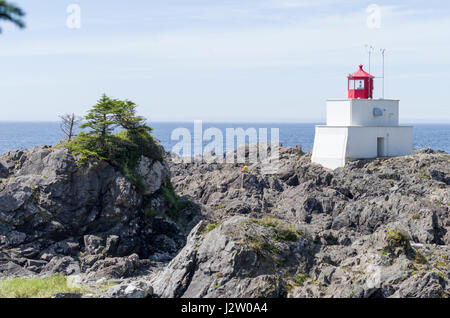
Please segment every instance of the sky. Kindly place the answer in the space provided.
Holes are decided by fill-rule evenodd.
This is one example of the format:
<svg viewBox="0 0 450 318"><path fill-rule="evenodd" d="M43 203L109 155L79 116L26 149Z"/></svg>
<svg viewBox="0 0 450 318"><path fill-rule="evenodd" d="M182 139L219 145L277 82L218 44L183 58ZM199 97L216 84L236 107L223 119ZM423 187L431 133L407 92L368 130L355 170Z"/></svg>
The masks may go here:
<svg viewBox="0 0 450 318"><path fill-rule="evenodd" d="M357 70L360 63L368 71L368 55L365 44L375 47L371 59L371 74L382 76L382 60L380 49L385 47L385 98L400 99L400 120L406 123L433 122L450 123L450 2L438 0L419 1L309 0L151 0L118 1L92 0L67 1L63 0L14 0L26 13L26 28L21 30L5 22L0 22L0 121L56 121L61 114L74 112L83 116L104 92L111 97L131 100L138 104L138 113L151 121L282 122L325 122L325 99L346 97L347 75ZM68 12L72 3L80 8L80 28L73 28L73 11ZM381 79L375 79L375 98L382 97Z"/></svg>

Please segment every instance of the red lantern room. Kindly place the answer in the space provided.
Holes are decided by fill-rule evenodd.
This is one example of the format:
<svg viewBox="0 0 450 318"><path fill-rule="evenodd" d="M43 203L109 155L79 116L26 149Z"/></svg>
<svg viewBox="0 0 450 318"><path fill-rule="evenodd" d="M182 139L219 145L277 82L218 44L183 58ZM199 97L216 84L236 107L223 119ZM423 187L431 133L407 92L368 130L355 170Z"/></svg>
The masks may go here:
<svg viewBox="0 0 450 318"><path fill-rule="evenodd" d="M363 65L360 65L358 71L348 76L348 99L366 99L373 98L373 82L374 76L371 75L363 70Z"/></svg>

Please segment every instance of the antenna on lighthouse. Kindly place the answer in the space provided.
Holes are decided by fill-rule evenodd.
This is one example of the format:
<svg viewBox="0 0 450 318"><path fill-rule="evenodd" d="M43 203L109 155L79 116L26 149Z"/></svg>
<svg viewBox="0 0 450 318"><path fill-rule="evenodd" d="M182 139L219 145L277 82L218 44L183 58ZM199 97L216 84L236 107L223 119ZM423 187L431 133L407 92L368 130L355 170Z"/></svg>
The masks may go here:
<svg viewBox="0 0 450 318"><path fill-rule="evenodd" d="M365 46L367 53L368 51L369 59L369 64L368 69L370 75L371 72L371 55L374 50L374 46L366 44ZM370 80L369 82L369 90L370 88Z"/></svg>
<svg viewBox="0 0 450 318"><path fill-rule="evenodd" d="M371 72L371 55L375 48L374 47L374 46L366 44L365 47L369 57L369 64L368 69L370 75Z"/></svg>
<svg viewBox="0 0 450 318"><path fill-rule="evenodd" d="M385 94L385 53L386 49L382 48L381 47L380 51L382 55L382 97L384 100Z"/></svg>

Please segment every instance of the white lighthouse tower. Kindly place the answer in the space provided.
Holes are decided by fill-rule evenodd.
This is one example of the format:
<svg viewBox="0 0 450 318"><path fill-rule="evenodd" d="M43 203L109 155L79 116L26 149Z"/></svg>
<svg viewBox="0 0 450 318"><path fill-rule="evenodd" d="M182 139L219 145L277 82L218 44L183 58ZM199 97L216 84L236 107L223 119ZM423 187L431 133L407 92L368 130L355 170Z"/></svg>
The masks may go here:
<svg viewBox="0 0 450 318"><path fill-rule="evenodd" d="M411 154L413 150L413 126L399 126L399 100L383 99L372 99L373 93L373 76L364 71L361 64L359 70L348 76L348 99L333 99L327 100L327 108L326 125L316 126L314 144L312 156L312 162L320 164L326 168L333 169L345 166L347 160L399 156Z"/></svg>

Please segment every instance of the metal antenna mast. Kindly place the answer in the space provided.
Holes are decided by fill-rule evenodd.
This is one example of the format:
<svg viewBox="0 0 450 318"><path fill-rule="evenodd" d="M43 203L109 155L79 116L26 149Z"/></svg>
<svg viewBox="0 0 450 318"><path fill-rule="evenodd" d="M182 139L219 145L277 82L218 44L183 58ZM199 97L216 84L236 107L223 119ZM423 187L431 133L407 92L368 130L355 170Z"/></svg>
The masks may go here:
<svg viewBox="0 0 450 318"><path fill-rule="evenodd" d="M365 47L368 53L369 57L369 68L368 70L370 75L371 71L371 55L374 50L374 47L371 45L366 44ZM370 86L371 81L369 79L369 90L371 89ZM373 99L373 96L372 97Z"/></svg>
<svg viewBox="0 0 450 318"><path fill-rule="evenodd" d="M370 75L371 67L371 55L374 50L374 46L366 44L365 47L368 53L369 57L369 68L368 70Z"/></svg>
<svg viewBox="0 0 450 318"><path fill-rule="evenodd" d="M382 48L380 51L382 55L382 97L384 100L385 96L385 53L386 49Z"/></svg>

